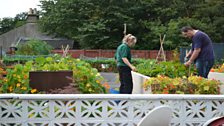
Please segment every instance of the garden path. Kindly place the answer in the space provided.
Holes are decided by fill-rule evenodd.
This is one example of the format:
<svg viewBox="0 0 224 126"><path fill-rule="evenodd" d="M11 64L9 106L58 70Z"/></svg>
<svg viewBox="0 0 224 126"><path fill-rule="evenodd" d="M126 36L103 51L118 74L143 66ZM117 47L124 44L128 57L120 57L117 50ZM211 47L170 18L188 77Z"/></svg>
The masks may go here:
<svg viewBox="0 0 224 126"><path fill-rule="evenodd" d="M119 77L118 73L108 72L100 72L100 74L110 86L112 89L118 89L120 85L119 78Z"/></svg>

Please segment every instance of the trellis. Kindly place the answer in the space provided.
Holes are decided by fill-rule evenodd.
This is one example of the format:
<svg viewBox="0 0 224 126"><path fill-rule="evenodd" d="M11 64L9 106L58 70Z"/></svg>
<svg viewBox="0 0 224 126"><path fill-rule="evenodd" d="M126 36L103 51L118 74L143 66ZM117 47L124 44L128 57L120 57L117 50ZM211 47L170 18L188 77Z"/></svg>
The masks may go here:
<svg viewBox="0 0 224 126"><path fill-rule="evenodd" d="M156 58L156 61L166 61L166 57L165 52L163 48L163 46L165 39L166 35L163 35L163 39L161 34L160 33L160 49Z"/></svg>

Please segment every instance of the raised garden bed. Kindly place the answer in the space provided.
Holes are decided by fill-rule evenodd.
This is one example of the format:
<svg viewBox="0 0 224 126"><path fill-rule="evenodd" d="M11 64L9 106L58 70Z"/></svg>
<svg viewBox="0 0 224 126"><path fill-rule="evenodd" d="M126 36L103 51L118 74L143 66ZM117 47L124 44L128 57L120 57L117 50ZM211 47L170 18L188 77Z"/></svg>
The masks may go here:
<svg viewBox="0 0 224 126"><path fill-rule="evenodd" d="M69 86L72 81L73 80L67 78L72 78L73 74L73 72L71 71L30 71L29 74L29 78L30 78L29 82L31 87L37 89L39 91L48 91L64 87Z"/></svg>
<svg viewBox="0 0 224 126"><path fill-rule="evenodd" d="M155 86L154 88L149 86L147 86L147 88L143 86L145 86L144 84L147 80L151 78L151 77L146 76L142 74L136 72L132 72L133 84L133 94L150 94L152 93L152 89L155 89ZM196 87L201 89L199 90L204 90L205 88L205 91L207 87L209 91L211 89L209 88L214 88L212 87L208 87L208 83L207 83L203 81L201 82L205 83L205 86L200 87ZM221 84L219 87L220 94L224 94L224 84ZM197 79L196 75L195 77L190 78L195 80L192 81L198 81L196 80L200 81L198 79L202 79L204 78L200 78L200 77ZM188 87L190 86L185 87L188 89L185 89L189 91ZM188 85L194 86L194 84L190 84ZM172 83L175 83L173 82L171 80L171 84ZM182 83L183 83L181 79L180 81ZM167 79L167 81L170 81L170 80ZM222 79L224 78L219 78ZM178 80L173 80L176 81ZM213 83L215 82L210 82ZM166 85L169 86L171 85ZM194 88L193 86L192 88ZM167 93L169 93L168 91Z"/></svg>

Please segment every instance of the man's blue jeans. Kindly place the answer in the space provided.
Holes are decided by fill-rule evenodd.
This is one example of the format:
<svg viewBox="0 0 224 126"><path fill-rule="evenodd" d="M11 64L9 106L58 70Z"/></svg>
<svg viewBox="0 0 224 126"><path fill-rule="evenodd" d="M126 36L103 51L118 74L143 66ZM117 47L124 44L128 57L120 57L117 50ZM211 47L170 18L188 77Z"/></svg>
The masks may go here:
<svg viewBox="0 0 224 126"><path fill-rule="evenodd" d="M214 64L214 59L210 60L205 60L197 59L195 65L196 63L196 67L198 71L198 75L205 78L208 78L208 73L209 75L210 70Z"/></svg>

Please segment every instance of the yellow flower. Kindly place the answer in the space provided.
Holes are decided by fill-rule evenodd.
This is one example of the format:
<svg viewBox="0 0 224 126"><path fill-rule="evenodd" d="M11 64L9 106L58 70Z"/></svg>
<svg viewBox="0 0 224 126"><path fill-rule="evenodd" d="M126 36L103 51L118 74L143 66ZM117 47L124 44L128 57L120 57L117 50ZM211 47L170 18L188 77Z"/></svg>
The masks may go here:
<svg viewBox="0 0 224 126"><path fill-rule="evenodd" d="M187 77L185 76L181 77L184 79L187 79Z"/></svg>
<svg viewBox="0 0 224 126"><path fill-rule="evenodd" d="M27 87L23 87L20 89L24 90L27 90Z"/></svg>
<svg viewBox="0 0 224 126"><path fill-rule="evenodd" d="M12 92L13 91L13 87L11 86L8 88L9 92Z"/></svg>
<svg viewBox="0 0 224 126"><path fill-rule="evenodd" d="M87 82L86 87L90 87L92 86L88 83Z"/></svg>
<svg viewBox="0 0 224 126"><path fill-rule="evenodd" d="M32 88L31 93L33 93L37 92L37 89L33 89Z"/></svg>
<svg viewBox="0 0 224 126"><path fill-rule="evenodd" d="M16 86L19 87L22 85L19 83L18 82Z"/></svg>
<svg viewBox="0 0 224 126"><path fill-rule="evenodd" d="M97 72L96 76L100 76L99 72L98 74Z"/></svg>
<svg viewBox="0 0 224 126"><path fill-rule="evenodd" d="M91 92L92 92L92 89L90 87L88 91Z"/></svg>
<svg viewBox="0 0 224 126"><path fill-rule="evenodd" d="M100 81L98 80L96 80L96 83L100 83Z"/></svg>

